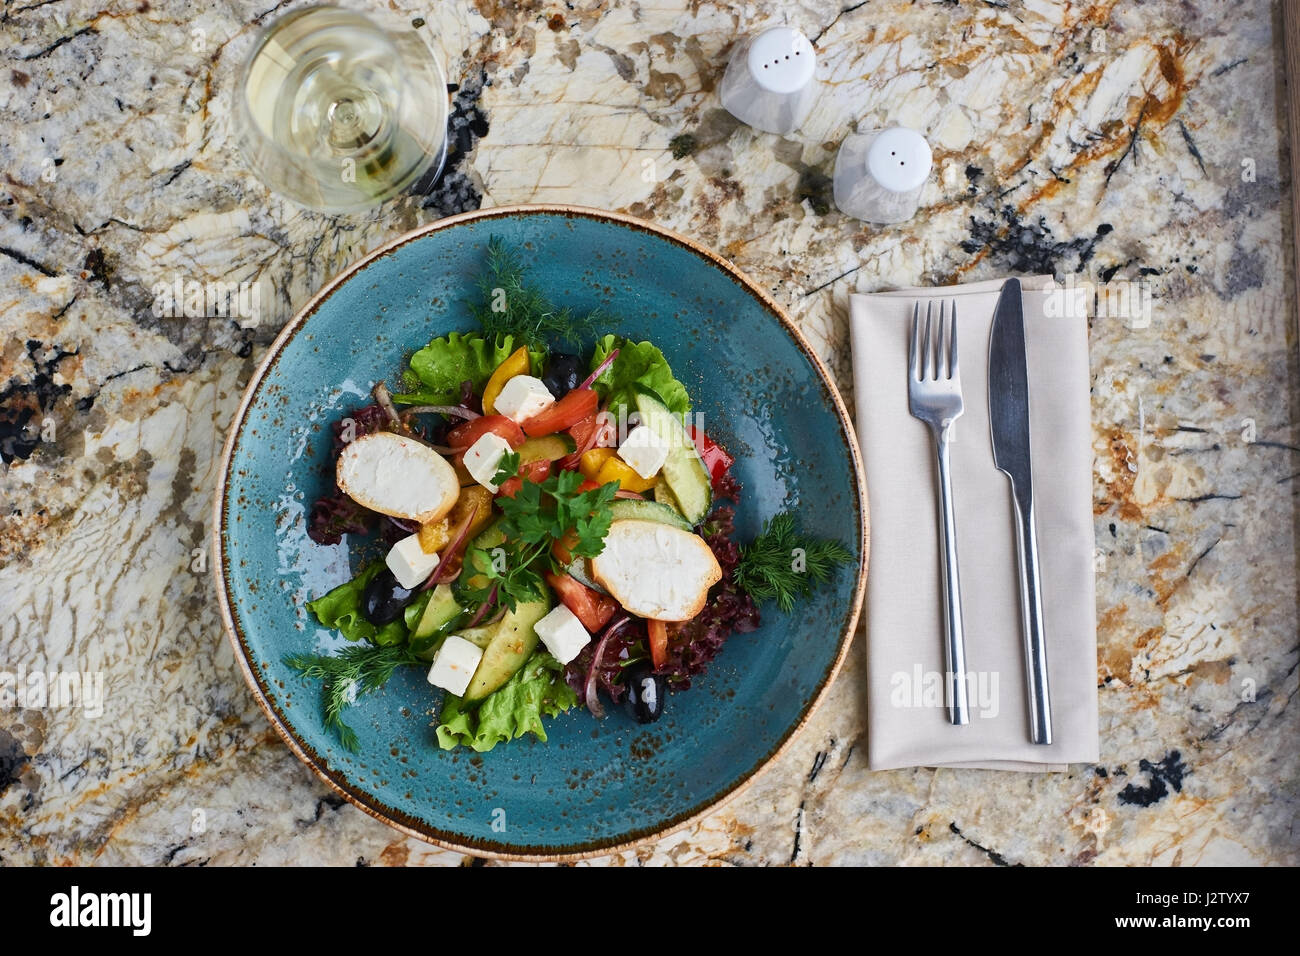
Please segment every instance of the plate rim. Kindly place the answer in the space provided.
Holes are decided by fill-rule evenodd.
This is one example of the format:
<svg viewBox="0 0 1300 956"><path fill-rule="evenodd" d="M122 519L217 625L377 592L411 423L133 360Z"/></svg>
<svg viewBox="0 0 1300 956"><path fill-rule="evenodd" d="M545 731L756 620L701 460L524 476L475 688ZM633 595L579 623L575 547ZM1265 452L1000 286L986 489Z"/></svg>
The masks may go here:
<svg viewBox="0 0 1300 956"><path fill-rule="evenodd" d="M869 557L870 524L868 496L858 440L846 405L828 368L781 306L747 274L700 242L662 226L627 214L577 204L508 204L482 208L435 220L386 241L331 278L290 318L272 341L246 386L226 432L216 478L210 537L211 565L222 626L245 681L268 722L297 758L333 791L363 812L403 834L450 851L498 860L522 862L570 862L628 851L687 828L737 798L787 751L824 702L846 659L857 629L864 600ZM591 219L647 232L681 246L719 269L758 300L773 316L808 359L828 389L847 446L859 503L859 560L850 609L840 635L836 655L801 714L772 749L729 788L650 830L627 838L597 839L574 844L572 849L537 848L494 841L471 839L432 827L335 776L326 759L309 746L269 700L232 607L226 552L227 497L232 457L249 411L262 383L290 341L333 293L377 260L426 235L470 221L541 214Z"/></svg>

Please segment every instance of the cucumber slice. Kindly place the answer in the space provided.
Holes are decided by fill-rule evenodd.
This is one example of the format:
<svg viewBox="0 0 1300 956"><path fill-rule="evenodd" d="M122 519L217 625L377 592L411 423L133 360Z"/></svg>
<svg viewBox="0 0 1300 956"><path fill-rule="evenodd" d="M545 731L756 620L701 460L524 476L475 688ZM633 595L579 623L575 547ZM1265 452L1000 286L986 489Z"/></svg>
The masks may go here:
<svg viewBox="0 0 1300 956"><path fill-rule="evenodd" d="M585 586L602 594L609 593L590 576L588 560L582 557L577 557L566 567L566 573Z"/></svg>
<svg viewBox="0 0 1300 956"><path fill-rule="evenodd" d="M656 501L629 499L617 499L610 504L612 520L627 519L637 519L654 521L675 527L685 531L692 531L693 527L677 510L665 504Z"/></svg>
<svg viewBox="0 0 1300 956"><path fill-rule="evenodd" d="M504 542L505 538L498 519L487 526L467 544L464 554L467 559L472 550L479 549L489 552ZM468 574L463 571L453 588L457 595L463 594L466 587L480 589L486 585L487 580L482 573Z"/></svg>
<svg viewBox="0 0 1300 956"><path fill-rule="evenodd" d="M417 652L417 656L425 660L432 660L441 644L441 638L452 632L455 624L462 617L464 610L455 597L451 585L439 584L435 588L411 637L411 644L428 641L429 646Z"/></svg>
<svg viewBox="0 0 1300 956"><path fill-rule="evenodd" d="M686 520L693 526L702 521L707 514L712 501L712 487L709 473L678 416L672 413L653 392L640 386L635 387L635 400L642 422L651 428L669 447L668 457L661 470L661 482L666 482Z"/></svg>
<svg viewBox="0 0 1300 956"><path fill-rule="evenodd" d="M544 436L527 438L518 450L521 464L542 460L555 460L563 457L573 452L576 447L574 442L570 436L562 434L554 434Z"/></svg>
<svg viewBox="0 0 1300 956"><path fill-rule="evenodd" d="M464 701L479 701L505 684L523 666L538 644L539 639L533 626L551 609L549 598L537 602L519 603L513 612L508 612L498 624L491 627L493 632L464 696ZM477 635L473 638L462 631L461 635L475 644L483 638Z"/></svg>
<svg viewBox="0 0 1300 956"><path fill-rule="evenodd" d="M655 484L653 491L655 501L673 509L676 513L681 514L681 508L676 498L669 489L666 481L660 481Z"/></svg>
<svg viewBox="0 0 1300 956"><path fill-rule="evenodd" d="M456 632L457 635L485 651L489 648L501 622L488 625L480 625L475 627L462 629Z"/></svg>

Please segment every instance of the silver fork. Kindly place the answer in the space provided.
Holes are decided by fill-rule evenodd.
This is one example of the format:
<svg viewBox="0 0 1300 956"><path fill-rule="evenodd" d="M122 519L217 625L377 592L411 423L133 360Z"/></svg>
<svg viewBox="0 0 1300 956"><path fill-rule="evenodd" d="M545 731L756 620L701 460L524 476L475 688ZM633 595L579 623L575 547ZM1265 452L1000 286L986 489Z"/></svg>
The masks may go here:
<svg viewBox="0 0 1300 956"><path fill-rule="evenodd" d="M941 302L935 332L932 337L933 302L928 302L922 330L919 301L914 307L909 356L909 409L911 414L929 426L934 438L939 480L939 517L942 553L942 579L945 603L945 647L948 714L950 723L963 726L969 722L964 641L949 448L953 423L964 411L958 364L956 303L954 299L948 318L948 302Z"/></svg>

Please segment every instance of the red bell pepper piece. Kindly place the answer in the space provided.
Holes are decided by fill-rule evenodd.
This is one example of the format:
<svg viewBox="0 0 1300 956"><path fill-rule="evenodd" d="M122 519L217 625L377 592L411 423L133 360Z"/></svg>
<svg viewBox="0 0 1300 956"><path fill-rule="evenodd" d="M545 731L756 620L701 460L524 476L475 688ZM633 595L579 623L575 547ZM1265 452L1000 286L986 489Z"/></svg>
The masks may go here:
<svg viewBox="0 0 1300 956"><path fill-rule="evenodd" d="M704 463L710 474L711 481L715 484L734 463L734 458L708 436L703 430L690 425L688 431Z"/></svg>

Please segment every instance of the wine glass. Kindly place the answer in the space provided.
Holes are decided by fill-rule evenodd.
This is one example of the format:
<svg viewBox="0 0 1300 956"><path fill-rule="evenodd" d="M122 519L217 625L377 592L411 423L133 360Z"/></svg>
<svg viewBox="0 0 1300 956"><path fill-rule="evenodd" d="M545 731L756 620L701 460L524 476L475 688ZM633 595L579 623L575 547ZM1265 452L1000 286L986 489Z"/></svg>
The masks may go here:
<svg viewBox="0 0 1300 956"><path fill-rule="evenodd" d="M447 95L444 74L434 54L415 29L336 6L319 4L290 12L264 27L241 66L234 89L234 119L237 141L248 165L269 188L305 206L328 213L352 212L374 206L402 192L427 173L436 176L446 156Z"/></svg>

